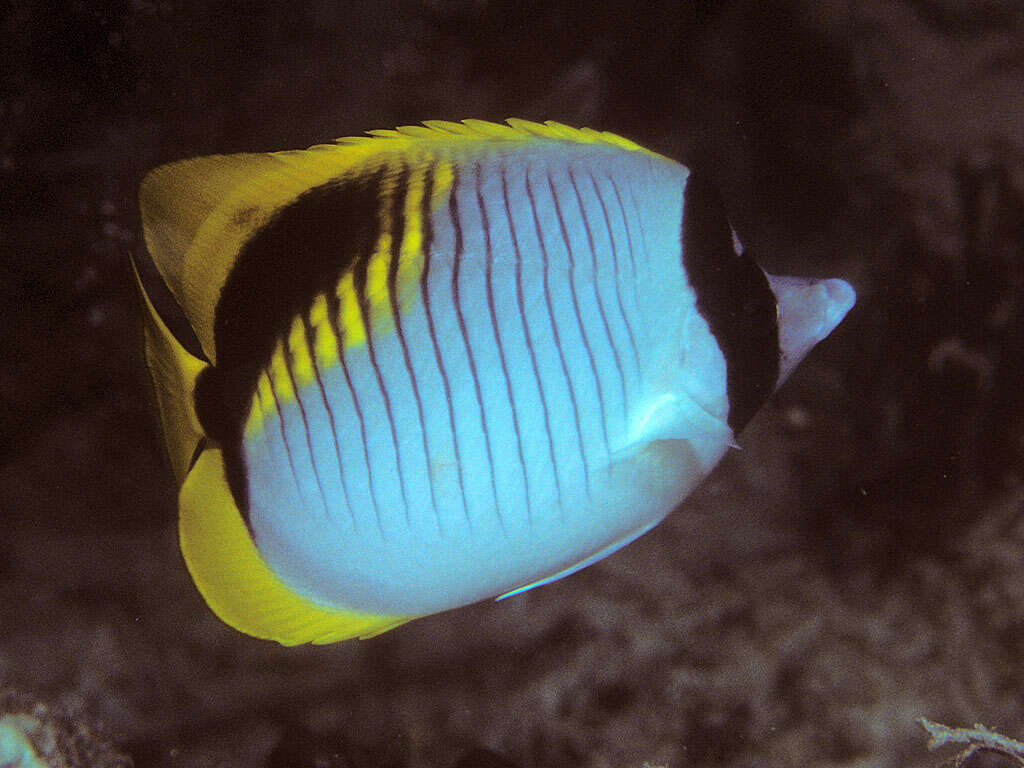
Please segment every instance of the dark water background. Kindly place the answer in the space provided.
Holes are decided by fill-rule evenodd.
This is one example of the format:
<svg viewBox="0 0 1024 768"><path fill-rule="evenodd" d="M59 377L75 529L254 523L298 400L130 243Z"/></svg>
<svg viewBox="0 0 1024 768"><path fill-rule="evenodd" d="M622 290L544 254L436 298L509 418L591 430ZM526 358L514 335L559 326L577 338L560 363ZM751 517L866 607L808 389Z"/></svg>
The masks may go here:
<svg viewBox="0 0 1024 768"><path fill-rule="evenodd" d="M117 765L121 753L155 768L503 766L496 753L522 768L682 766L936 766L914 717L966 725L978 721L1024 736L1024 12L1018 0L813 0L565 3L486 0L279 3L14 0L0 6L0 711L32 711L70 764ZM205 153L293 148L425 118L554 119L615 131L709 173L719 185L739 231L772 271L846 277L859 289L859 306L762 413L713 477L667 522L625 551L576 576L520 597L425 619L371 641L289 649L241 636L215 620L192 587L176 547L174 494L142 388L127 257L138 245L136 189L144 171L164 161ZM980 755L969 766L1001 764Z"/></svg>

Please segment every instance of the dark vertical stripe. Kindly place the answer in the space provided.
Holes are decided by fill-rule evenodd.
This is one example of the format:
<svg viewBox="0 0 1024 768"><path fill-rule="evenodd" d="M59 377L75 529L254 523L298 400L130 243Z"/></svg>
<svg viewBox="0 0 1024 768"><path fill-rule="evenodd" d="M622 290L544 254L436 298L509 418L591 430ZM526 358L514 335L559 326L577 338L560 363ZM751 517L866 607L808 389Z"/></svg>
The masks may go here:
<svg viewBox="0 0 1024 768"><path fill-rule="evenodd" d="M493 458L487 421L478 374L461 305L459 280L463 250L463 240L458 207L457 196L459 177L457 169L453 169L453 180L449 206L455 238L455 250L453 259L452 282L453 301L460 330L466 350L468 362L473 380L483 433L490 474L492 493L499 522L503 526L503 520L500 510L496 485L496 473Z"/></svg>
<svg viewBox="0 0 1024 768"><path fill-rule="evenodd" d="M294 374L293 365L293 353L290 347L289 337L281 340L282 356L287 374L291 383L295 399L303 425L306 437L306 442L310 458L310 463L326 517L330 517L330 513L328 504L314 456L312 438L307 414L299 392L298 384Z"/></svg>
<svg viewBox="0 0 1024 768"><path fill-rule="evenodd" d="M641 245L645 262L649 267L650 257L650 251L647 240L643 221L643 217L640 210L631 184L629 187L629 195L632 208L637 214L637 220L640 233Z"/></svg>
<svg viewBox="0 0 1024 768"><path fill-rule="evenodd" d="M697 309L707 322L725 358L729 406L728 423L735 433L739 432L774 390L779 376L780 354L776 298L763 271L747 253L736 255L732 235L722 202L713 186L695 174L691 174L685 188L681 237L682 257L686 275L697 297Z"/></svg>
<svg viewBox="0 0 1024 768"><path fill-rule="evenodd" d="M261 417L261 429L265 427L265 420L266 404L264 404L262 396L259 391L258 380L254 390L254 396L259 406Z"/></svg>
<svg viewBox="0 0 1024 768"><path fill-rule="evenodd" d="M397 471L399 478L399 487L404 509L406 523L408 523L410 514L401 455L397 437L397 430L393 415L390 395L384 381L377 359L372 324L372 309L366 290L368 265L375 252L372 250L356 261L353 270L353 285L365 333L366 346L373 371L381 393L395 453ZM378 205L382 207L389 202L384 198L382 185L378 197ZM396 222L393 218L391 222L391 237L395 238Z"/></svg>
<svg viewBox="0 0 1024 768"><path fill-rule="evenodd" d="M628 422L628 415L626 409L626 390L624 374L618 349L611 331L602 297L599 289L598 268L598 260L592 231L584 202L574 173L570 167L568 173L580 210L581 219L583 223L588 245L590 251L593 274L593 282L594 294L598 309L598 313L602 323L618 376L623 399L623 419Z"/></svg>
<svg viewBox="0 0 1024 768"><path fill-rule="evenodd" d="M603 392L592 349L585 331L579 307L579 303L575 285L575 260L563 213L559 204L557 191L552 178L549 173L548 180L562 237L569 257L569 282L575 316L595 382L598 396L599 413L602 432L606 452L610 457L610 447L608 439Z"/></svg>
<svg viewBox="0 0 1024 768"><path fill-rule="evenodd" d="M254 396L258 404L260 409L261 417L265 412L265 405L260 394L257 379L257 385L254 389Z"/></svg>
<svg viewBox="0 0 1024 768"><path fill-rule="evenodd" d="M640 370L639 354L633 330L623 304L617 247L615 240L608 210L595 178L590 174L591 180L601 208L611 247L615 280L616 299L619 312L626 330L638 375ZM628 397L626 397L627 407L628 412Z"/></svg>
<svg viewBox="0 0 1024 768"><path fill-rule="evenodd" d="M500 169L504 205L516 261L515 273L517 302L523 328L524 336L541 402L546 433L549 445L549 454L555 482L559 509L562 510L562 492L550 423L548 404L538 368L533 342L526 317L522 285L522 255L515 226L513 222L508 190L506 169L503 164Z"/></svg>
<svg viewBox="0 0 1024 768"><path fill-rule="evenodd" d="M274 385L273 379L270 374L269 369L264 369L263 373L267 377L268 383L274 402L275 410L278 416L281 436L291 474L300 498L302 498L302 492L295 468L292 454L286 432L284 416L280 401Z"/></svg>
<svg viewBox="0 0 1024 768"><path fill-rule="evenodd" d="M543 261L543 285L546 305L553 332L553 337L566 383L573 411L580 454L583 465L585 483L588 495L590 494L589 467L585 450L578 405L574 386L571 379L565 358L557 323L555 319L549 285L549 256L544 241L541 224L534 194L530 182L528 169L527 168L526 189L531 206L536 231Z"/></svg>
<svg viewBox="0 0 1024 768"><path fill-rule="evenodd" d="M381 514L375 488L374 475L369 452L365 420L358 396L351 377L345 353L345 338L344 333L338 321L340 310L340 301L335 291L329 291L326 295L328 320L336 339L336 346L337 356L353 403L353 407L359 424L360 434L367 471L367 481L378 529L383 537L383 530Z"/></svg>
<svg viewBox="0 0 1024 768"><path fill-rule="evenodd" d="M494 257L491 239L490 225L482 192L482 170L479 162L476 166L476 199L480 212L485 242L486 265L485 269L486 295L493 332L499 356L499 360L506 385L506 390L511 409L518 454L522 473L527 504L527 516L529 520L532 516L530 487L525 462L514 394L509 374L501 336L499 331L493 292L493 265Z"/></svg>
<svg viewBox="0 0 1024 768"><path fill-rule="evenodd" d="M408 196L409 178L409 170L407 165L403 165L396 190L401 193L393 196L392 220L396 234L391 241L392 246L387 274L387 288L395 330L402 350L403 358L410 381L421 429L421 437L432 509L439 529L441 525L432 475L429 470L430 464L430 453L424 416L422 400L403 327L397 284L397 277L400 266L402 247L405 235L405 205ZM424 179L424 198L428 193L426 179Z"/></svg>
<svg viewBox="0 0 1024 768"><path fill-rule="evenodd" d="M433 234L431 201L433 196L434 174L433 164L428 172L421 210L421 218L423 222L423 267L420 278L420 290L429 333L438 370L441 378L448 410L449 421L455 453L458 482L461 500L467 520L469 519L464 483L462 461L449 380L443 361L435 328L429 290L429 279L432 257Z"/></svg>
<svg viewBox="0 0 1024 768"><path fill-rule="evenodd" d="M633 285L636 286L637 282L637 273L635 251L627 213L617 184L613 176L606 174L607 178L611 182L623 221L627 239L627 245L629 253Z"/></svg>
<svg viewBox="0 0 1024 768"><path fill-rule="evenodd" d="M341 457L341 452L333 410L328 399L316 358L315 341L319 330L313 328L308 313L304 313L302 317L306 345L310 358L314 375L329 422L344 500L354 528L358 527L345 476L344 466Z"/></svg>
<svg viewBox="0 0 1024 768"><path fill-rule="evenodd" d="M636 260L636 251L633 238L632 229L627 211L618 185L614 177L610 174L606 174L607 178L611 182L622 219L626 234L631 270L631 285L633 296L634 304L638 306L639 302L637 297L640 286L638 276Z"/></svg>

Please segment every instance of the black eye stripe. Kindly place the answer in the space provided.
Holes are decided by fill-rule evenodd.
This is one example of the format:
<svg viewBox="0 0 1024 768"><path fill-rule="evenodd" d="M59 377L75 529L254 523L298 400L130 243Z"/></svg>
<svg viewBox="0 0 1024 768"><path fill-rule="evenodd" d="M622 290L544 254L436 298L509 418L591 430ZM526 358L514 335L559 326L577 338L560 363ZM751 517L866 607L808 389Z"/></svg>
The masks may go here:
<svg viewBox="0 0 1024 768"><path fill-rule="evenodd" d="M696 174L690 174L685 190L682 232L682 256L686 273L697 298L697 308L707 322L726 360L729 407L728 423L734 432L739 432L774 390L779 376L780 353L776 298L763 271L747 253L736 255L731 232L722 203L715 189Z"/></svg>

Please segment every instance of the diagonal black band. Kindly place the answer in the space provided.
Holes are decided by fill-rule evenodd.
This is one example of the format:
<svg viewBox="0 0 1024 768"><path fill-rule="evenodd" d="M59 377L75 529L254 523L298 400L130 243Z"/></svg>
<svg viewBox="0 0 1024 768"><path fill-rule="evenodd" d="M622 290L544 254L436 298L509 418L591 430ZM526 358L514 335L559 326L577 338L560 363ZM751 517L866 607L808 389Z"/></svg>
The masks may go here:
<svg viewBox="0 0 1024 768"><path fill-rule="evenodd" d="M245 243L225 284L215 311L214 337L217 354L217 366L205 370L197 383L195 397L197 412L205 433L222 447L228 483L240 511L247 519L248 499L242 444L243 429L260 371L268 364L276 342L286 337L294 318L307 311L317 293L332 294L343 272L372 252L379 234L378 210L383 169L372 173L345 177L309 190L283 208Z"/></svg>

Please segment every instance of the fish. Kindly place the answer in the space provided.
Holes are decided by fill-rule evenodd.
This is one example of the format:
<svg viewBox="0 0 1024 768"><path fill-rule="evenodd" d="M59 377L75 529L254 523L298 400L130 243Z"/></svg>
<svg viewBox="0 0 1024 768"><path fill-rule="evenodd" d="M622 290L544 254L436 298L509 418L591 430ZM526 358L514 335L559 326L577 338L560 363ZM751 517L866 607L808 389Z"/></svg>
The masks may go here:
<svg viewBox="0 0 1024 768"><path fill-rule="evenodd" d="M237 631L289 645L371 637L408 621L491 598L506 598L567 576L619 550L658 524L712 471L750 419L811 348L831 333L855 303L855 290L844 280L770 276L738 241L713 183L688 167L610 132L509 118L505 123L428 121L293 151L221 155L182 160L153 169L140 184L141 227L155 279L135 270L142 305L144 354L170 465L178 484L180 550L196 586L213 612Z"/></svg>

